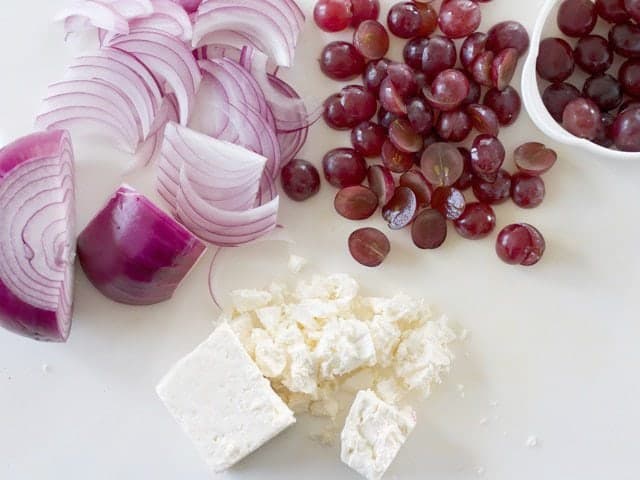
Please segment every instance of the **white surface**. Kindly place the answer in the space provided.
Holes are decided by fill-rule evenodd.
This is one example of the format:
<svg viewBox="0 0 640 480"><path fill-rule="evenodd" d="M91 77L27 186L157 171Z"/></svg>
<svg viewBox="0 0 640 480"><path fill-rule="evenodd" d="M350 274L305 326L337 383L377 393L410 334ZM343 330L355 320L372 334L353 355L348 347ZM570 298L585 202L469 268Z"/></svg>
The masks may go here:
<svg viewBox="0 0 640 480"><path fill-rule="evenodd" d="M499 480L636 479L638 475L640 328L640 257L638 253L640 189L640 163L603 160L571 147L558 146L560 160L546 178L548 194L543 207L528 212L508 204L497 208L499 228L514 221L528 221L541 228L549 244L544 261L532 270L501 265L493 250L493 239L470 243L452 233L444 248L433 253L415 250L406 231L390 233L394 249L381 270L370 270L357 266L348 255L345 239L356 226L333 213L332 189L325 184L321 194L302 206L283 201L281 220L296 243L295 252L311 260L306 271L352 272L371 294L404 291L413 296L423 296L470 330L470 339L462 344L451 380L417 409L419 424L389 472L388 479L472 480L481 471L486 478ZM155 395L154 386L170 366L209 335L216 310L207 296L207 256L169 304L137 309L113 304L102 297L78 274L75 323L68 345L46 345L0 332L0 478L10 480L139 480L207 479L205 465ZM57 8L55 0L5 1L0 16L0 41L3 63L0 78L0 136L7 139L28 133L46 85L60 77L70 53L63 45L61 31L48 23ZM304 419L228 474L232 480L355 480L359 477L340 463L338 447L324 449L309 439L310 425ZM79 158L79 224L81 228L122 180L118 154L84 153ZM229 255L222 282L227 289L265 283L281 263L286 270L287 252L259 261L255 252L268 246L253 247L252 262ZM298 87L321 98L338 87L322 78L317 68L317 55L326 38L310 26L305 32L296 67ZM484 29L498 20L518 19L531 29L542 0L496 0L483 5ZM303 156L317 163L330 145L346 145L346 136L317 125ZM504 131L502 136L509 151L523 141L545 139L523 114L517 125ZM153 193L150 171L125 179L148 193ZM538 436L539 447L526 448L528 435Z"/></svg>
<svg viewBox="0 0 640 480"><path fill-rule="evenodd" d="M209 467L215 472L225 471L295 423L294 415L273 390L268 380L264 378L257 366L249 356L227 323L216 328L210 337L173 366L157 387L157 392L168 410L190 438Z"/></svg>

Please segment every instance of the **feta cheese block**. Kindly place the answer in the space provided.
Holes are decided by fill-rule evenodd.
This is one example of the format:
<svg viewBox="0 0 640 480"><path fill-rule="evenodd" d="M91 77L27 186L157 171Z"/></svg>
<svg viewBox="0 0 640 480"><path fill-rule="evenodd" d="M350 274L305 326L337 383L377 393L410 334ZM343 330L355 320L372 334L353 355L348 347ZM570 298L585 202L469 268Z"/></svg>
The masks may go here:
<svg viewBox="0 0 640 480"><path fill-rule="evenodd" d="M393 462L401 448L416 425L415 413L411 408L400 409L382 401L370 390L363 390L358 393L351 407L343 430L341 434L341 458L343 462L369 480L380 480Z"/></svg>
<svg viewBox="0 0 640 480"><path fill-rule="evenodd" d="M295 422L293 413L273 390L229 326L223 323L209 338L175 365L158 385L157 392L163 403L192 441L211 470L221 473L256 450Z"/></svg>

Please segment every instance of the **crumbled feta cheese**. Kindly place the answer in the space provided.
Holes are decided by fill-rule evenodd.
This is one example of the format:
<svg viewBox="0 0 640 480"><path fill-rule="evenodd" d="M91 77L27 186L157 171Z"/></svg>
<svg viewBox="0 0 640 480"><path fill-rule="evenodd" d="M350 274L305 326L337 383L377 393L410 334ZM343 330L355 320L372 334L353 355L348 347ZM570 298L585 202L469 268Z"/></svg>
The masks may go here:
<svg viewBox="0 0 640 480"><path fill-rule="evenodd" d="M255 362L265 376L272 378L280 376L285 369L287 361L286 352L275 343L267 331L257 328L252 331L251 339L255 347Z"/></svg>
<svg viewBox="0 0 640 480"><path fill-rule="evenodd" d="M401 410L383 402L370 389L358 393L348 415L341 437L341 458L343 462L369 480L380 480L390 466L416 424L415 412L410 409Z"/></svg>
<svg viewBox="0 0 640 480"><path fill-rule="evenodd" d="M227 324L222 324L209 338L175 365L158 385L157 392L166 407L193 442L200 454L214 472L224 471L254 451L295 422L293 414L273 390L244 349L239 340Z"/></svg>
<svg viewBox="0 0 640 480"><path fill-rule="evenodd" d="M297 274L301 272L303 268L307 265L308 261L304 258L296 255L290 255L288 263L288 267L291 272Z"/></svg>
<svg viewBox="0 0 640 480"><path fill-rule="evenodd" d="M242 290L237 290L231 293L231 298L233 307L237 312L242 313L248 312L269 305L272 300L272 295L266 291L247 289Z"/></svg>

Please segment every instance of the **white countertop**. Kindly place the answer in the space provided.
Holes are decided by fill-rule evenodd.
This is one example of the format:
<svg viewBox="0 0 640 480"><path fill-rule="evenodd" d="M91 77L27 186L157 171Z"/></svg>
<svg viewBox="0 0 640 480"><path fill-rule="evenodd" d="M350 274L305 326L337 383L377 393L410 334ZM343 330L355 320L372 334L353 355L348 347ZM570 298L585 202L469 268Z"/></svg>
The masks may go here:
<svg viewBox="0 0 640 480"><path fill-rule="evenodd" d="M414 248L406 231L392 233L392 254L380 270L360 268L349 256L345 241L355 226L333 212L332 188L324 184L321 194L304 205L283 201L281 220L296 243L295 252L310 259L309 273L344 271L354 274L370 294L392 294L400 290L425 298L471 332L470 339L458 345L458 360L449 381L418 409L419 425L388 474L389 479L463 480L479 477L498 480L638 479L640 364L640 219L640 163L611 163L558 147L560 161L546 177L547 197L541 208L527 212L509 204L497 207L499 227L518 220L536 224L549 242L545 259L533 269L508 267L494 255L493 238L478 242L464 241L453 232L442 250L427 253ZM0 478L8 480L207 479L207 472L189 442L155 396L154 386L169 367L210 333L217 314L206 289L210 254L196 269L171 302L146 309L114 305L93 289L78 269L76 313L71 337L67 345L41 344L0 331ZM62 2L35 0L5 3L0 16L0 46L3 61L0 76L0 138L5 141L29 132L46 84L59 78L71 53L64 47L61 30L49 21ZM337 448L320 447L308 437L313 430L305 419L245 461L227 477L234 480L354 479L358 476L340 463ZM117 154L81 155L78 161L80 227L84 225L121 181L122 163ZM305 93L322 98L339 87L321 76L315 61L327 37L309 24L302 40L295 71L288 76ZM246 258L234 253L222 262L224 289L267 282L286 252L260 260L255 251ZM483 5L484 29L498 20L516 19L531 29L542 0L515 1L497 0ZM319 122L301 156L319 164L329 145L348 145L345 134L330 131ZM525 140L545 141L523 113L517 125L503 131L502 138L509 151ZM153 195L151 170L126 179ZM537 447L525 446L530 435L538 438Z"/></svg>

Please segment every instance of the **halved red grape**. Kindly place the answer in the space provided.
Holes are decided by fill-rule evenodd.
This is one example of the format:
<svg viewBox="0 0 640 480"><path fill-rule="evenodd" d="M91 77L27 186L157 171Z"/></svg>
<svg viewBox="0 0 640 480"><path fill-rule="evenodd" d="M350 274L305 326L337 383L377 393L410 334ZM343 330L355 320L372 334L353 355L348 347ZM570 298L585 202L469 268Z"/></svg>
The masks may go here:
<svg viewBox="0 0 640 480"><path fill-rule="evenodd" d="M437 249L445 242L447 235L447 220L439 211L432 209L425 209L415 219L412 226L412 238L415 245L421 249Z"/></svg>
<svg viewBox="0 0 640 480"><path fill-rule="evenodd" d="M455 188L462 191L471 188L474 176L471 166L471 157L470 153L468 149L463 147L458 147L459 151L463 157L464 161L464 165L463 172L459 179L454 185Z"/></svg>
<svg viewBox="0 0 640 480"><path fill-rule="evenodd" d="M460 55L460 59L462 64L465 69L469 70L476 58L486 50L486 45L488 37L486 33L476 32L467 37L461 46Z"/></svg>
<svg viewBox="0 0 640 480"><path fill-rule="evenodd" d="M624 5L624 0L596 0L596 10L600 17L610 23L624 23L628 18L628 13Z"/></svg>
<svg viewBox="0 0 640 480"><path fill-rule="evenodd" d="M430 88L424 88L424 94L426 99L433 107L443 111L450 111L458 108L468 95L470 87L468 78L462 71L455 69L448 69L443 71L436 76L431 84Z"/></svg>
<svg viewBox="0 0 640 480"><path fill-rule="evenodd" d="M628 13L634 20L636 22L640 23L640 2L637 0L624 0L624 4L625 8Z"/></svg>
<svg viewBox="0 0 640 480"><path fill-rule="evenodd" d="M342 216L351 220L363 220L371 217L378 207L378 196L370 189L360 185L356 185L341 189L337 193L334 200L334 206L337 212Z"/></svg>
<svg viewBox="0 0 640 480"><path fill-rule="evenodd" d="M387 111L400 116L406 115L407 109L403 99L398 90L389 77L388 75L381 83L379 93L379 98L381 106Z"/></svg>
<svg viewBox="0 0 640 480"><path fill-rule="evenodd" d="M618 78L625 93L630 96L636 98L640 98L640 59L631 59L633 60L628 60L619 68Z"/></svg>
<svg viewBox="0 0 640 480"><path fill-rule="evenodd" d="M390 252L391 248L390 242L385 234L379 230L374 228L363 228L355 231L351 234L348 240L349 251L354 259L361 264L368 267L376 267L381 265Z"/></svg>
<svg viewBox="0 0 640 480"><path fill-rule="evenodd" d="M351 0L318 0L314 9L314 19L317 25L323 30L329 32L336 32L346 29L352 22Z"/></svg>
<svg viewBox="0 0 640 480"><path fill-rule="evenodd" d="M407 117L413 129L420 134L426 134L432 130L434 122L434 113L432 109L424 99L420 97L415 97L408 102L407 107Z"/></svg>
<svg viewBox="0 0 640 480"><path fill-rule="evenodd" d="M633 152L640 152L640 106L633 108L629 108L618 115L611 129L611 134L617 148L622 151Z"/></svg>
<svg viewBox="0 0 640 480"><path fill-rule="evenodd" d="M418 91L417 84L415 78L415 72L407 65L403 63L394 62L388 66L387 73L388 77L396 89L398 93L403 99L415 95Z"/></svg>
<svg viewBox="0 0 640 480"><path fill-rule="evenodd" d="M474 178L472 185L474 194L479 201L487 204L494 205L505 202L510 197L511 183L511 176L506 170L502 169L497 174L495 181L489 182L483 180L477 177Z"/></svg>
<svg viewBox="0 0 640 480"><path fill-rule="evenodd" d="M427 180L422 171L416 168L414 168L402 174L399 180L399 185L410 188L416 196L418 207L423 208L429 205L431 201L432 191L432 187Z"/></svg>
<svg viewBox="0 0 640 480"><path fill-rule="evenodd" d="M436 123L436 131L442 140L449 142L463 142L468 136L472 129L472 124L469 116L463 109L458 109L451 111L441 112Z"/></svg>
<svg viewBox="0 0 640 480"><path fill-rule="evenodd" d="M381 83L387 76L388 67L391 63L391 61L385 58L375 61L371 61L367 63L363 75L363 84L366 89L377 95L379 91Z"/></svg>
<svg viewBox="0 0 640 480"><path fill-rule="evenodd" d="M567 131L580 138L585 138L591 140L595 139L602 124L601 116L601 112L598 106L591 100L583 98L579 98L570 102L564 109L562 124Z"/></svg>
<svg viewBox="0 0 640 480"><path fill-rule="evenodd" d="M387 19L389 30L395 35L402 38L410 38L430 35L437 28L437 13L433 7L429 4L409 2L395 4L390 10Z"/></svg>
<svg viewBox="0 0 640 480"><path fill-rule="evenodd" d="M493 63L495 59L495 54L491 51L485 51L480 53L472 63L470 69L471 74L474 80L481 85L490 87L493 86L492 71Z"/></svg>
<svg viewBox="0 0 640 480"><path fill-rule="evenodd" d="M353 149L345 148L338 148L328 152L323 159L323 169L325 177L332 186L339 188L343 188L354 185L359 185L366 178L367 172L367 166L364 158Z"/></svg>
<svg viewBox="0 0 640 480"><path fill-rule="evenodd" d="M551 82L562 82L571 76L575 68L575 64L572 47L563 39L559 38L546 38L540 44L536 67L537 72L540 77Z"/></svg>
<svg viewBox="0 0 640 480"><path fill-rule="evenodd" d="M531 175L542 175L551 169L557 160L557 155L555 151L545 146L544 144L535 142L528 142L517 147L514 153L514 160L517 167L521 172Z"/></svg>
<svg viewBox="0 0 640 480"><path fill-rule="evenodd" d="M353 13L352 24L354 27L358 27L364 20L377 20L380 12L380 7L379 0L350 0L352 12Z"/></svg>
<svg viewBox="0 0 640 480"><path fill-rule="evenodd" d="M426 148L421 159L421 168L428 182L435 186L452 186L461 177L464 167L464 160L460 151L454 146L450 144L442 142L437 142Z"/></svg>
<svg viewBox="0 0 640 480"><path fill-rule="evenodd" d="M498 138L491 135L481 134L476 137L470 150L471 158L471 167L475 174L478 178L487 182L494 182L505 159L506 153L504 147Z"/></svg>
<svg viewBox="0 0 640 480"><path fill-rule="evenodd" d="M396 173L403 173L409 170L414 164L413 154L399 150L390 140L386 140L383 145L381 155L383 164L393 172Z"/></svg>
<svg viewBox="0 0 640 480"><path fill-rule="evenodd" d="M389 202L383 206L382 213L384 219L388 222L389 226L392 230L399 230L409 225L413 220L417 212L417 200L415 194L410 188L401 186L396 188L393 196Z"/></svg>
<svg viewBox="0 0 640 480"><path fill-rule="evenodd" d="M374 165L369 167L367 175L367 178L370 189L376 194L380 205L385 205L392 199L396 186L392 172L387 167L380 165Z"/></svg>
<svg viewBox="0 0 640 480"><path fill-rule="evenodd" d="M513 265L520 265L528 259L533 249L533 240L529 229L523 224L512 224L504 228L499 234L496 243L496 251L498 255L505 263Z"/></svg>
<svg viewBox="0 0 640 480"><path fill-rule="evenodd" d="M453 187L449 186L450 187L437 187L432 194L431 203L432 208L438 211L448 219L451 220L455 220L461 216L466 206L466 201L464 195L460 191Z"/></svg>
<svg viewBox="0 0 640 480"><path fill-rule="evenodd" d="M365 59L352 44L341 41L335 41L326 45L321 53L320 62L320 67L323 73L334 80L349 80L354 78L363 73L365 66Z"/></svg>
<svg viewBox="0 0 640 480"><path fill-rule="evenodd" d="M354 149L360 154L365 157L376 157L381 154L382 146L386 138L387 131L380 125L373 122L367 121L359 124L352 130L351 137L351 141Z"/></svg>
<svg viewBox="0 0 640 480"><path fill-rule="evenodd" d="M507 48L515 48L521 57L527 51L530 43L529 36L524 26L518 22L514 21L504 21L493 26L487 33L488 37L486 47L487 49L497 53Z"/></svg>
<svg viewBox="0 0 640 480"><path fill-rule="evenodd" d="M581 97L580 91L573 85L566 83L555 83L548 86L543 93L542 98L544 104L551 115L558 123L562 123L562 115L566 107L571 101Z"/></svg>
<svg viewBox="0 0 640 480"><path fill-rule="evenodd" d="M538 263L541 259L546 249L546 244L545 240L540 231L531 225L524 223L523 226L528 230L531 237L531 245L529 253L521 265L526 266L532 266Z"/></svg>
<svg viewBox="0 0 640 480"><path fill-rule="evenodd" d="M359 25L354 33L353 43L357 50L366 58L370 60L375 60L383 58L389 49L390 40L387 32L384 26L376 20L365 20Z"/></svg>
<svg viewBox="0 0 640 480"><path fill-rule="evenodd" d="M598 35L588 35L579 40L573 53L576 64L584 71L591 74L599 74L607 71L612 64L614 59L613 51L606 39Z"/></svg>
<svg viewBox="0 0 640 480"><path fill-rule="evenodd" d="M588 98L594 101L598 106L602 112L610 111L621 105L623 98L623 93L622 86L615 77L607 74L602 74L593 76L587 79L583 87L583 94Z"/></svg>
<svg viewBox="0 0 640 480"><path fill-rule="evenodd" d="M422 137L415 131L408 120L404 118L400 118L391 123L389 130L389 139L397 149L407 153L414 153L419 151L422 149L423 143Z"/></svg>
<svg viewBox="0 0 640 480"><path fill-rule="evenodd" d="M428 37L416 37L408 40L403 49L403 58L406 64L416 70L420 70L422 66L423 51L430 40Z"/></svg>
<svg viewBox="0 0 640 480"><path fill-rule="evenodd" d="M570 37L582 37L589 34L595 26L597 21L597 14L595 4L590 0L564 0L561 4L558 10L557 21L558 26L563 33Z"/></svg>
<svg viewBox="0 0 640 480"><path fill-rule="evenodd" d="M612 113L608 112L604 112L602 115L602 127L600 128L596 138L592 141L597 144L606 148L609 148L614 145L614 142L611 134L611 130L616 118Z"/></svg>
<svg viewBox="0 0 640 480"><path fill-rule="evenodd" d="M479 133L491 135L497 137L500 130L500 125L499 120L495 112L485 105L477 104L472 104L466 107L466 112L470 119L472 125Z"/></svg>
<svg viewBox="0 0 640 480"><path fill-rule="evenodd" d="M521 100L517 91L510 86L501 91L495 88L490 89L485 95L483 103L495 112L502 126L508 126L514 123L517 119L521 110Z"/></svg>
<svg viewBox="0 0 640 480"><path fill-rule="evenodd" d="M496 225L496 216L494 211L489 205L478 202L473 202L467 204L461 216L453 222L457 232L464 238L472 240L477 240L487 237L494 229Z"/></svg>
<svg viewBox="0 0 640 480"><path fill-rule="evenodd" d="M455 39L465 37L476 31L480 24L482 17L480 7L475 1L469 0L451 0L444 3L441 7L438 20L438 23L441 30L447 37Z"/></svg>
<svg viewBox="0 0 640 480"><path fill-rule="evenodd" d="M544 182L541 177L527 174L528 173L518 172L511 177L511 197L515 204L522 208L535 208L541 204L545 195L545 187Z"/></svg>
<svg viewBox="0 0 640 480"><path fill-rule="evenodd" d="M492 85L500 91L504 90L511 83L517 67L519 55L518 51L514 48L507 48L498 53L493 60L491 67L491 75Z"/></svg>
<svg viewBox="0 0 640 480"><path fill-rule="evenodd" d="M320 178L319 173L315 166L309 162L301 159L294 159L287 163L281 170L281 181L282 187L287 196L296 201L304 201L317 194L320 188Z"/></svg>
<svg viewBox="0 0 640 480"><path fill-rule="evenodd" d="M353 120L346 112L341 102L341 98L340 94L333 94L326 99L324 103L323 117L327 125L332 128L338 130L345 130L352 127Z"/></svg>
<svg viewBox="0 0 640 480"><path fill-rule="evenodd" d="M369 120L376 113L377 107L377 102L375 96L370 92L358 85L350 85L343 88L339 94L332 95L325 101L324 108L324 118L327 124L331 127L339 130L352 128L361 122Z"/></svg>
<svg viewBox="0 0 640 480"><path fill-rule="evenodd" d="M456 47L452 40L440 35L435 35L429 39L422 51L422 70L428 80L431 80L442 71L455 67L457 56Z"/></svg>
<svg viewBox="0 0 640 480"><path fill-rule="evenodd" d="M616 25L609 31L609 42L616 53L628 58L640 58L640 26L630 22Z"/></svg>

